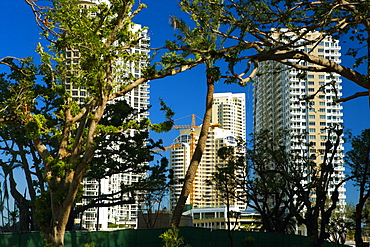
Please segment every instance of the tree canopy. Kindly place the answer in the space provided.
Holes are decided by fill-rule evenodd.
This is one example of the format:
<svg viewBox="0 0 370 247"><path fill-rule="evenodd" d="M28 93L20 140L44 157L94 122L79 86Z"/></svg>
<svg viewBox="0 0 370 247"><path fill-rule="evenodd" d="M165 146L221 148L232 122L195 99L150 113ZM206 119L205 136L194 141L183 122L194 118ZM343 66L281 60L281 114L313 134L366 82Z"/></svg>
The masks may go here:
<svg viewBox="0 0 370 247"><path fill-rule="evenodd" d="M337 100L343 102L354 98L368 95L369 85L369 68L363 69L359 66L367 62L368 56L367 52L369 45L369 2L364 0L348 1L339 0L323 1L265 0L241 1L237 0L213 1L186 0L181 2L181 5L191 17L199 23L196 29L205 34L216 34L227 40L226 45L228 53L224 53L226 60L230 62L228 70L227 82L235 82L244 85L259 73L258 63L262 61L275 61L303 71L317 71L331 73L336 73L366 90ZM351 46L343 55L354 61L353 65L345 66L327 56L321 57L313 55L312 52L326 36L352 42ZM183 49L194 50L194 47L182 47ZM214 23L218 23L219 29L214 28ZM226 32L231 28L235 31L230 33ZM207 52L198 48L197 52ZM312 35L315 31L316 35Z"/></svg>
<svg viewBox="0 0 370 247"><path fill-rule="evenodd" d="M124 114L120 109L114 109L112 103L143 83L182 72L202 63L207 58L179 59L171 53L163 55L161 61L151 64L147 53L134 52L135 48L149 46L143 40L146 28L134 24L133 19L145 5L141 4L135 7L135 1L111 1L111 5L106 3L94 4L72 0L60 0L43 2L26 0L34 13L36 22L42 30L43 39L36 48L40 58L40 64L32 58L2 58L0 62L10 67L11 73L1 79L1 100L0 104L1 130L6 140L19 141L12 138L16 131L22 131L22 135L17 137L27 148L23 154L29 154L34 158L35 170L30 176L37 181L36 205L42 231L48 243L62 247L64 234L70 213L76 201L80 196L80 185L94 158L96 151L102 143L102 137L119 138L127 138L126 131L137 131L137 145L141 145L147 137L141 130L149 128L159 131L168 130L172 126L171 114L167 106L162 105L167 113L167 120L162 124L153 124L147 119L143 119L139 122L123 121L124 115L117 115L117 111ZM83 88L88 92L83 102L76 102L66 88L66 84L79 88ZM133 69L142 71L139 76L129 71ZM164 172L163 167L159 170L152 169L152 173ZM150 157L149 151L144 149L146 157ZM15 150L26 148L20 145ZM71 52L75 55L76 59L70 56ZM114 173L113 167L110 174Z"/></svg>

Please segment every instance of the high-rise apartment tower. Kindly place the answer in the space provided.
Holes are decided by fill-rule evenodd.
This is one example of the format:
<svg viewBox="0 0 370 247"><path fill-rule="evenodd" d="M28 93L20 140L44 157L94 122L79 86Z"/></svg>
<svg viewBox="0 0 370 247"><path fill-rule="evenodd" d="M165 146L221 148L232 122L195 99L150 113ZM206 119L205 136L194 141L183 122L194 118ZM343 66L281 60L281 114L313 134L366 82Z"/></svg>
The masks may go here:
<svg viewBox="0 0 370 247"><path fill-rule="evenodd" d="M246 110L245 93L229 93L214 93L214 100L212 110L212 122L221 124L220 128L227 130L230 130L232 135L237 138L241 138L246 141Z"/></svg>
<svg viewBox="0 0 370 247"><path fill-rule="evenodd" d="M309 148L295 143L300 143L294 136L302 135L306 138L305 142L311 144L309 152L316 155L316 163L319 164L323 161L328 128L337 125L342 125L343 121L342 106L334 101L341 96L341 80L339 74L331 74L323 72L312 72L308 71L302 74L302 72L297 70L272 61L260 63L260 70L262 75L256 78L254 85L254 118L255 124L254 128L256 133L264 129L268 130L273 134L283 131L289 131L292 136L288 141L288 148L295 149ZM338 41L328 36L318 44L301 48L299 49L312 50L312 54L320 57L324 57L334 61L340 64L340 46ZM335 168L333 183L344 178L343 153L342 141L334 158ZM345 189L343 184L339 190L339 205L345 205ZM314 32L307 35L306 39L315 39L320 33ZM312 99L306 100L307 96L316 94ZM301 61L302 65L306 65L306 62Z"/></svg>
<svg viewBox="0 0 370 247"><path fill-rule="evenodd" d="M240 93L236 94L230 93L215 93L214 96L212 123L208 133L206 147L199 166L197 172L191 193L186 204L190 205L194 208L218 207L225 204L219 193L209 182L213 178L212 173L216 172L216 166L222 164L222 162L217 155L217 151L222 147L227 146L236 146L238 137L242 138L246 136L245 131L246 122L245 115L245 93ZM193 129L184 129L180 130L180 135L173 140L174 144L181 144L170 150L170 167L173 169L175 178L180 180L184 178L188 168L192 154L191 144L198 140L200 128ZM170 205L172 209L176 206L177 201L182 189L182 183L178 183L171 186ZM231 204L241 209L245 209L245 204L239 201L235 201Z"/></svg>

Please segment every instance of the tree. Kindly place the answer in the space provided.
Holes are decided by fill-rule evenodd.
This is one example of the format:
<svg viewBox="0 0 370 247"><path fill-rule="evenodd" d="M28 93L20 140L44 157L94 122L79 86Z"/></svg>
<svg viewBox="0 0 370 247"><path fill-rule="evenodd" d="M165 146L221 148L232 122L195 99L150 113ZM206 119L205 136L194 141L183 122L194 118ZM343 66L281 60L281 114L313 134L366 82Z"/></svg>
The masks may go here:
<svg viewBox="0 0 370 247"><path fill-rule="evenodd" d="M294 202L294 197L290 175L288 171L294 168L297 169L291 156L281 144L283 134L274 136L268 130L255 135L251 141L252 147L243 143L239 143L239 148L245 148L244 155L235 156L232 147L222 148L228 150L229 156L220 156L220 158L226 160L231 174L227 183L236 184L235 193L232 193L233 197L246 202L248 206L256 210L261 216L262 226L261 230L268 232L293 233L295 222L293 216L289 211L290 204ZM218 184L219 182L219 177L212 177ZM220 154L224 153L220 150Z"/></svg>
<svg viewBox="0 0 370 247"><path fill-rule="evenodd" d="M349 203L345 207L343 211L335 212L332 216L328 225L327 226L327 231L330 235L331 240L339 245L340 244L344 244L348 238L352 240L351 236L354 229L355 223L355 208L353 204Z"/></svg>
<svg viewBox="0 0 370 247"><path fill-rule="evenodd" d="M83 195L80 199L85 201L84 205L73 208L70 216L69 227L73 227L73 220L82 212L94 207L101 208L142 202L144 197L150 194L159 194L165 192L171 180L170 178L172 174L167 168L168 163L166 159L162 159L160 163L154 164L149 164L155 159L151 149L156 147L160 149L162 141L160 140L156 142L149 138L148 118L139 119L137 116L147 110L138 111L129 106L125 100L116 100L107 106L104 115L100 123L103 126L111 127L112 126L119 127L123 125L130 126L125 128L130 130L125 132L109 133L102 133L96 136L96 141L97 145L95 155L89 166L89 169L86 174L86 178L100 182L102 179L109 178L116 174L128 174L133 177L131 183L122 184L120 189L110 193L93 196L87 196ZM172 125L172 117L174 113L161 101L162 106L161 110L166 111L167 122L151 126L157 130L170 128Z"/></svg>
<svg viewBox="0 0 370 247"><path fill-rule="evenodd" d="M35 212L35 206L32 202L36 202L36 190L43 191L43 183L35 183L41 179L33 179L33 176L40 178L42 177L41 167L41 163L31 142L26 136L26 133L24 128L15 123L10 123L7 125L2 125L0 132L0 136L2 144L0 147L1 152L3 156L0 162L3 170L5 195L9 193L13 197L16 205L18 206L19 210L20 225L19 230L24 231L33 231L38 230L38 227L33 216ZM14 178L14 174L13 169L17 167L21 168L23 170L27 187L26 192L22 193L17 189L17 184ZM5 83L1 83L1 102L6 101L7 97L14 92L8 88L4 78L1 76L1 80ZM10 183L10 193L8 190L8 179Z"/></svg>
<svg viewBox="0 0 370 247"><path fill-rule="evenodd" d="M355 237L356 245L360 246L364 246L362 238L362 227L364 208L366 202L370 196L370 135L370 129L366 129L358 136L353 137L351 141L352 150L348 151L345 158L346 162L350 168L351 175L354 177L354 182L359 188L359 197L357 205L356 203L355 224Z"/></svg>
<svg viewBox="0 0 370 247"><path fill-rule="evenodd" d="M230 210L230 206L235 198L236 191L237 187L236 178L238 175L238 170L236 166L237 162L234 160L242 157L234 157L235 153L235 149L232 147L223 147L218 150L217 155L223 160L227 160L227 162L223 164L218 164L216 167L216 172L212 173L213 178L207 182L214 186L217 191L219 192L219 196L223 199L226 205L227 219L227 228L229 241L231 247L233 246L233 240L231 232L232 228L231 227L231 219L232 213ZM236 227L236 222L234 227ZM232 159L229 158L232 157Z"/></svg>
<svg viewBox="0 0 370 247"><path fill-rule="evenodd" d="M36 22L43 31L44 42L48 44L45 48L40 42L37 49L42 62L37 66L31 58L16 59L9 57L1 59L1 63L10 66L9 80L1 81L2 86L8 89L2 96L0 104L1 123L2 127L16 124L25 130L25 135L31 143L41 162L40 169L42 173L38 184L45 189L38 194L36 212L40 219L45 219L40 226L48 244L55 246L63 246L64 234L71 210L78 197L80 184L94 156L97 146L96 137L104 133L108 134L127 131L128 126L105 126L100 123L108 103L124 95L137 86L152 80L174 75L194 67L209 58L180 59L172 54L163 54L161 62L150 65L145 63L148 59L147 54L133 53L129 51L140 44L141 36L144 29L134 29L133 19L145 5L141 4L134 10L135 1L112 1L111 6L103 3L83 8L77 0L59 0L47 2L39 7L36 0L25 0L30 6L35 15ZM82 104L73 101L71 96L65 89L64 84L67 80L75 87L84 87L88 92L88 96ZM142 69L143 75L139 79L130 73L125 73L128 66ZM70 61L67 51L76 51L79 55L78 61Z"/></svg>
<svg viewBox="0 0 370 247"><path fill-rule="evenodd" d="M325 240L329 238L328 227L332 215L338 207L339 195L338 191L345 180L333 182L334 163L342 132L340 128L329 129L325 153L322 163L315 163L316 157L308 156L310 149L304 138L300 139L302 149L298 150L289 148L285 145L291 140L287 133L276 133L262 132L254 136L252 149L248 149L244 157L236 159L231 155L226 161L235 163L235 171L243 171L234 181L237 185L235 196L247 202L249 207L254 208L261 216L263 230L270 232L290 233L294 232L296 224L304 224L307 229L308 235L312 240L312 246L322 246ZM331 185L333 190L328 192ZM332 139L332 131L335 135Z"/></svg>
<svg viewBox="0 0 370 247"><path fill-rule="evenodd" d="M369 59L366 53L370 43L369 35L370 27L370 20L368 15L370 6L368 1L358 0L302 1L298 0L256 0L252 1L232 0L221 3L209 0L200 2L188 0L181 2L187 6L199 6L210 11L207 17L195 7L190 7L186 9L194 18L198 18L198 25L206 32L213 33L228 40L227 44L231 47L228 57L230 62L228 82L236 82L242 85L250 82L252 78L259 75L259 63L263 61L275 61L296 69L303 71L327 72L329 74L336 73L366 90L337 100L337 102L342 102L359 97L368 95L369 85L369 67L362 74L359 66ZM328 36L336 39L340 38L352 42L350 48L344 54L350 61L354 60L353 66L344 66L327 56L320 57L313 54L313 52L323 39ZM209 18L219 21L221 27L216 29L209 22ZM234 32L229 34L225 32L230 26L234 28ZM309 34L318 31L315 36ZM312 37L307 38L308 34ZM250 52L246 53L247 48Z"/></svg>
<svg viewBox="0 0 370 247"><path fill-rule="evenodd" d="M171 20L173 26L180 31L180 35L177 35L177 40L173 42L168 41L166 45L170 50L181 51L188 55L197 57L206 58L203 64L206 66L206 82L207 88L205 110L203 121L198 141L185 176L182 189L175 207L171 221L171 225L178 227L180 223L181 217L187 200L192 190L192 185L205 148L211 122L214 88L214 84L222 77L220 69L215 63L223 58L224 58L224 53L228 52L228 48L225 49L221 47L225 40L214 33L204 30L199 24L201 19L194 15L190 15L191 19L193 20L196 27L191 29L183 20L173 17ZM201 5L201 1L194 1L193 5L180 4L182 11L187 12L194 7L197 13L202 16L209 14L209 11ZM208 23L211 27L217 30L220 26L218 19L209 18ZM224 0L217 0L216 2L221 4ZM225 33L231 32L231 29Z"/></svg>

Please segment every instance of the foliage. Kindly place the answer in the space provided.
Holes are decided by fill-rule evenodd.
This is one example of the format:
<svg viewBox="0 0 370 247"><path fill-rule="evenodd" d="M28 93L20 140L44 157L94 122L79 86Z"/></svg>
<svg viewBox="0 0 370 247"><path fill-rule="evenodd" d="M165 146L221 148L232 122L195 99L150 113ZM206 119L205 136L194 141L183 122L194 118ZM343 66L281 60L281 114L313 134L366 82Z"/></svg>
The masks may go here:
<svg viewBox="0 0 370 247"><path fill-rule="evenodd" d="M96 246L95 242L89 242L91 243L86 243L82 246L85 247L96 247Z"/></svg>
<svg viewBox="0 0 370 247"><path fill-rule="evenodd" d="M255 238L251 236L249 236L245 238L242 243L242 247L252 247L255 241Z"/></svg>
<svg viewBox="0 0 370 247"><path fill-rule="evenodd" d="M370 168L366 166L369 161L370 134L370 129L364 129L361 134L350 139L352 149L346 153L345 160L351 170L350 171L353 176L357 186L361 186L363 183L366 189L370 186L369 182L370 180L369 170Z"/></svg>
<svg viewBox="0 0 370 247"><path fill-rule="evenodd" d="M184 242L184 241L183 237L180 237L179 234L179 230L177 227L173 226L165 232L158 237L161 238L162 238L164 243L164 247L179 247L183 246ZM186 245L186 247L191 247L188 245Z"/></svg>
<svg viewBox="0 0 370 247"><path fill-rule="evenodd" d="M351 174L354 182L359 189L359 197L358 201L356 205L355 222L355 237L356 245L363 246L362 233L362 225L364 218L365 208L365 203L369 200L370 194L370 133L370 129L366 129L358 136L356 136L351 139L352 149L346 153L345 159L350 169Z"/></svg>

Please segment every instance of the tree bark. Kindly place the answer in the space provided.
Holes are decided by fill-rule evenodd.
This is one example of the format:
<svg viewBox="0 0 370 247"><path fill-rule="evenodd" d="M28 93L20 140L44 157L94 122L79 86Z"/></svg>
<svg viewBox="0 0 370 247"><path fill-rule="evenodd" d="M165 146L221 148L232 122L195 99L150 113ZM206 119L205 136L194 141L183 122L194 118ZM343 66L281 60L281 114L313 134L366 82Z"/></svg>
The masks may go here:
<svg viewBox="0 0 370 247"><path fill-rule="evenodd" d="M362 213L364 204L361 199L360 199L358 204L356 204L355 221L355 240L356 246L360 247L365 246L362 237L362 230L361 226L362 222Z"/></svg>
<svg viewBox="0 0 370 247"><path fill-rule="evenodd" d="M365 246L365 245L362 238L362 214L365 203L368 198L369 198L370 192L368 189L365 193L368 179L368 175L370 167L369 168L370 162L370 146L368 146L366 152L366 156L364 170L360 184L360 197L356 206L355 219L355 240L356 246L360 247Z"/></svg>
<svg viewBox="0 0 370 247"><path fill-rule="evenodd" d="M208 72L206 76L207 80L207 87L206 106L206 110L203 118L203 122L198 142L189 166L187 172L185 176L183 187L176 206L173 212L173 215L171 221L171 226L179 227L182 214L184 208L188 197L192 189L194 179L205 148L209 129L211 120L213 99L214 88L214 84L215 78L210 74Z"/></svg>

